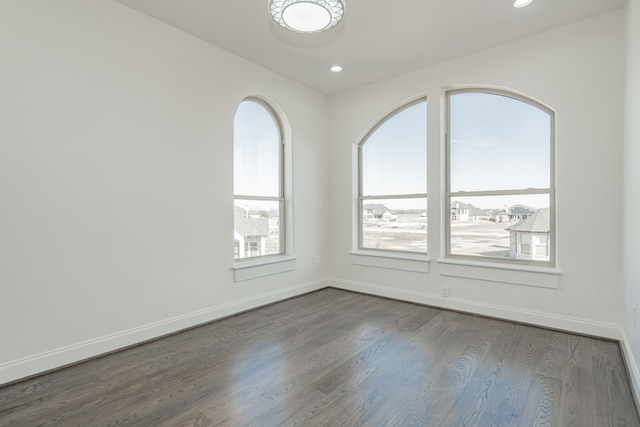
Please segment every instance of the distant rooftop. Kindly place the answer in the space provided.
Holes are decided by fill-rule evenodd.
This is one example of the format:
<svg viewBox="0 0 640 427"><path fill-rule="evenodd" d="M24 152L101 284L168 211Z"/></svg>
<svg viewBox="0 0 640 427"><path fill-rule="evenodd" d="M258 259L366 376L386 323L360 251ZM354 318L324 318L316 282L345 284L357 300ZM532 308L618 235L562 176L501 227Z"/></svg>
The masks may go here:
<svg viewBox="0 0 640 427"><path fill-rule="evenodd" d="M534 213L532 216L517 223L512 226L506 228L506 230L512 231L525 232L536 232L545 233L550 231L550 208L543 208Z"/></svg>
<svg viewBox="0 0 640 427"><path fill-rule="evenodd" d="M235 215L234 230L245 237L254 236L267 236L269 232L269 223L267 218L261 217L257 218L247 217L247 211L235 205Z"/></svg>
<svg viewBox="0 0 640 427"><path fill-rule="evenodd" d="M520 205L515 205L511 207L510 207L508 211L509 214L514 215L533 215L535 212L535 210L526 206Z"/></svg>
<svg viewBox="0 0 640 427"><path fill-rule="evenodd" d="M368 204L363 206L363 210L372 210L376 213L380 214L384 214L386 212L391 210L383 204Z"/></svg>
<svg viewBox="0 0 640 427"><path fill-rule="evenodd" d="M484 210L473 205L457 201L453 201L451 204L452 209L467 209L469 210L469 214L473 216L483 216L488 215L488 211Z"/></svg>

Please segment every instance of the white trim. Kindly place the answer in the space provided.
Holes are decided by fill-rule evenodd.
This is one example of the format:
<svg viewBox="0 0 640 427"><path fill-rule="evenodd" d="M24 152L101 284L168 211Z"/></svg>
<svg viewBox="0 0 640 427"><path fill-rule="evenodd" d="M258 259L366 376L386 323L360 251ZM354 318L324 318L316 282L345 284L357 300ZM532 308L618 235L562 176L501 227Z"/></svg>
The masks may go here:
<svg viewBox="0 0 640 427"><path fill-rule="evenodd" d="M0 364L0 385L62 367L137 344L226 317L306 293L325 288L327 284L324 279L292 286L214 306L201 310L122 331L55 349L38 354Z"/></svg>
<svg viewBox="0 0 640 427"><path fill-rule="evenodd" d="M259 257L254 260L238 261L233 265L235 282L244 281L275 274L278 274L294 270L296 257L292 256L275 256L271 257Z"/></svg>
<svg viewBox="0 0 640 427"><path fill-rule="evenodd" d="M556 289L560 287L561 270L556 268L531 266L519 264L495 263L468 260L446 259L438 260L439 274L445 276L450 276L505 283Z"/></svg>
<svg viewBox="0 0 640 427"><path fill-rule="evenodd" d="M381 285L332 278L328 280L329 286L341 289L427 305L440 308L459 311L512 321L576 333L616 340L620 340L620 329L619 325L583 319L530 310L520 309L504 306L451 297L444 297L434 294L403 289Z"/></svg>
<svg viewBox="0 0 640 427"><path fill-rule="evenodd" d="M620 345L623 357L625 361L630 379L632 392L636 406L640 409L640 371L636 362L631 345L626 335L624 328L620 328Z"/></svg>
<svg viewBox="0 0 640 427"><path fill-rule="evenodd" d="M436 261L440 264L447 264L468 266L501 269L517 271L533 272L535 273L548 274L561 275L562 271L556 267L550 267L511 263L489 262L474 260L447 258L443 258Z"/></svg>
<svg viewBox="0 0 640 427"><path fill-rule="evenodd" d="M373 267L425 273L429 272L429 259L427 255L406 253L397 253L386 251L353 250L350 255L351 263L355 265L359 265Z"/></svg>

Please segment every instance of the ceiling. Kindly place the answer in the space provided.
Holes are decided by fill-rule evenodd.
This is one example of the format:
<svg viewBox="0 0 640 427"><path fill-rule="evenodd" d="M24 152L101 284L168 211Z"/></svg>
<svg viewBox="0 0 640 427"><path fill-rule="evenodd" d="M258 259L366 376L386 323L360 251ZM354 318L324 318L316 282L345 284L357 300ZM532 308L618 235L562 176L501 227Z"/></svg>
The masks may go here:
<svg viewBox="0 0 640 427"><path fill-rule="evenodd" d="M342 22L328 32L315 34L302 34L290 32L273 22L269 14L266 0L115 0L121 3L318 91L329 95L385 78L434 64L623 7L623 0L536 0L528 7L515 9L508 0L346 0L345 16ZM344 69L341 73L331 73L328 68L334 64L340 64Z"/></svg>

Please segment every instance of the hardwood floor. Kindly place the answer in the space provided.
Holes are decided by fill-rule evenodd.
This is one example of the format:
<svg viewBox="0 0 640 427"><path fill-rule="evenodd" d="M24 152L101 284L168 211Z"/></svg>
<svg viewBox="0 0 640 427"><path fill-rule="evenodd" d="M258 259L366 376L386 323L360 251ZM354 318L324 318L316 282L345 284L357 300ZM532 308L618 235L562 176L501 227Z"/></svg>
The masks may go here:
<svg viewBox="0 0 640 427"><path fill-rule="evenodd" d="M325 289L223 320L0 389L0 425L19 426L318 426L622 426L640 426L629 383L617 343L332 289Z"/></svg>

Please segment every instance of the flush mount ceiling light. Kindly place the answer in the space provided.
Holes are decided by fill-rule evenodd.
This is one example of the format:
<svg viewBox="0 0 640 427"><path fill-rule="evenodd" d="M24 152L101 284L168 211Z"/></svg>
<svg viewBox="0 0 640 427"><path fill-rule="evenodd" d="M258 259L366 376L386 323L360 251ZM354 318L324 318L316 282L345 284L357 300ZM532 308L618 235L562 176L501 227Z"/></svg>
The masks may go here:
<svg viewBox="0 0 640 427"><path fill-rule="evenodd" d="M343 16L345 7L344 0L269 0L269 10L274 20L283 27L296 32L305 33L315 33L325 31L333 27L339 23Z"/></svg>
<svg viewBox="0 0 640 427"><path fill-rule="evenodd" d="M527 6L532 3L533 0L517 0L513 1L513 6L517 8L519 8Z"/></svg>

